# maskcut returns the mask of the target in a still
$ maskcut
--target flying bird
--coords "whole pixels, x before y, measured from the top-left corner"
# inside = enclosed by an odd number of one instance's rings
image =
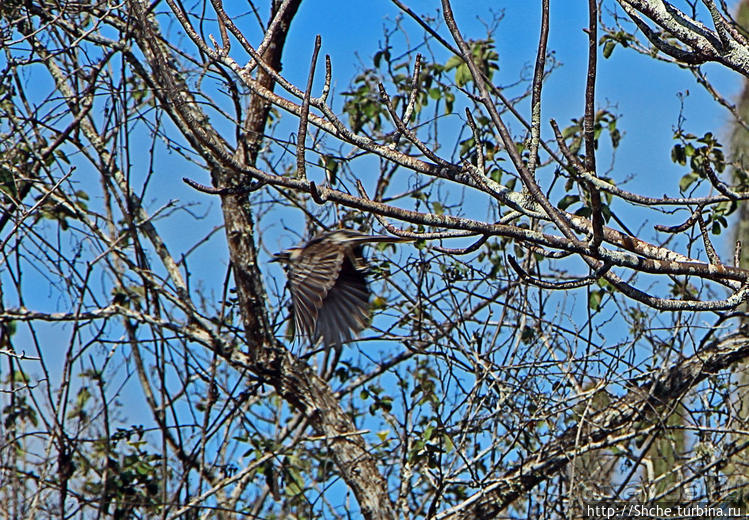
[[[380,235],[369,235],[345,228],[320,233],[303,245],[285,250],[274,255],[273,261],[286,265],[291,296],[296,337],[306,337],[314,344],[321,339],[326,347],[339,346],[353,339],[366,327],[369,316],[369,300],[371,293],[366,279],[367,269],[362,250],[364,245],[369,243],[410,241],[411,239]]]

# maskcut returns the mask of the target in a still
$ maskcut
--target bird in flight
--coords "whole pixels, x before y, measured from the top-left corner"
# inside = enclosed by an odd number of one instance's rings
[[[285,250],[274,255],[273,261],[284,264],[287,271],[291,296],[296,337],[307,337],[313,345],[321,338],[325,347],[338,346],[351,340],[366,327],[369,315],[369,298],[371,294],[366,277],[366,263],[362,251],[364,245],[369,243],[410,241],[411,239],[380,235],[370,235],[347,229],[339,229],[318,234],[303,245]]]

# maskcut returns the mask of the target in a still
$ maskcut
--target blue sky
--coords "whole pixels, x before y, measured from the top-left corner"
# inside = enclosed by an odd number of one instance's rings
[[[679,93],[688,93],[684,102],[685,127],[694,134],[702,135],[706,131],[724,130],[720,137],[726,137],[728,116],[694,80],[690,73],[673,65],[657,61],[618,46],[609,60],[599,55],[599,72],[597,86],[597,104],[623,116],[618,127],[626,134],[619,149],[613,177],[619,182],[632,177],[627,189],[656,197],[665,192],[673,193],[686,170],[671,163],[672,130],[676,124],[680,108]],[[361,2],[327,2],[324,9],[313,3],[303,3],[294,22],[284,58],[284,73],[298,85],[305,83],[315,34],[323,35],[322,53],[330,54],[333,62],[334,85],[339,92],[345,89],[362,62],[366,66],[371,65],[371,56],[383,45],[382,28],[388,22],[397,18],[397,10],[391,2],[367,2],[367,16],[362,16]],[[562,66],[553,73],[544,88],[542,132],[547,138],[551,136],[548,118],[553,116],[563,128],[573,118],[582,115],[584,86],[587,60],[587,2],[566,2],[551,2],[549,46]],[[457,21],[467,36],[477,38],[486,33],[481,19],[486,20],[488,9],[501,5],[504,17],[494,35],[500,55],[500,70],[496,77],[498,84],[509,84],[534,64],[540,17],[539,2],[480,2],[453,2]],[[704,68],[726,98],[733,99],[742,86],[738,74],[720,67],[708,65]],[[439,2],[418,1],[409,4],[416,12],[436,14]],[[608,139],[602,139],[598,165],[602,170],[608,167]],[[402,26],[411,32],[414,42],[418,31],[415,22],[404,16]],[[452,41],[444,25],[439,27],[441,35]]]

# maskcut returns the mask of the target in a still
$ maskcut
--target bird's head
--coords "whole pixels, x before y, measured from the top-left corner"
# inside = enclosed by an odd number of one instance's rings
[[[277,262],[287,266],[291,262],[297,259],[301,253],[302,249],[301,247],[297,247],[293,248],[290,248],[274,254],[270,262]]]

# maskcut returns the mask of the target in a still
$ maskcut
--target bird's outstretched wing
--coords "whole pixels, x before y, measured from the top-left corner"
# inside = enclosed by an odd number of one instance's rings
[[[369,313],[369,291],[363,266],[362,246],[367,243],[408,241],[412,239],[378,235],[369,235],[349,229],[338,229],[318,234],[300,249],[287,250],[290,288],[292,297],[295,331],[298,336],[308,338],[313,344],[321,337],[326,346],[340,345],[353,339],[367,325]]]
[[[367,326],[369,315],[369,303],[370,291],[366,279],[365,274],[355,267],[347,254],[343,260],[339,276],[332,288],[328,292],[319,311],[315,329],[315,338],[322,337],[325,346],[339,346],[354,339],[357,334]]]
[[[324,300],[338,279],[345,254],[342,249],[326,247],[322,244],[316,243],[306,247],[304,252],[290,270],[289,278],[296,332],[313,340],[316,338],[315,333],[318,316]]]

